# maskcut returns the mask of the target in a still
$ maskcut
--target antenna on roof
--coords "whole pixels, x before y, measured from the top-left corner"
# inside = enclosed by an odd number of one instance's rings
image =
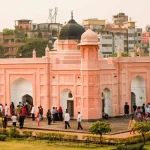
[[[52,13],[53,9],[49,9],[49,15],[47,20],[47,24],[48,23],[52,23]],[[51,22],[49,22],[49,21],[50,21]]]
[[[47,21],[47,23],[53,23],[54,18],[55,20],[55,24],[56,22],[56,20],[58,9],[59,8],[55,7],[55,11],[53,15],[52,13],[53,9],[49,9],[49,15]]]

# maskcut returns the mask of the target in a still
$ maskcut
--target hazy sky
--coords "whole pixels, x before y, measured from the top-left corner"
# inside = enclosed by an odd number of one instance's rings
[[[46,22],[48,17],[49,9],[53,9],[58,6],[58,9],[57,22],[64,23],[64,22],[69,20],[71,11],[72,9],[74,12],[74,19],[79,23],[81,23],[83,19],[92,18],[107,19],[105,20],[112,21],[112,15],[114,15],[120,12],[126,13],[130,18],[131,16],[132,20],[137,22],[137,26],[140,27],[145,28],[146,24],[150,24],[150,0],[0,0],[0,31],[4,28],[14,28],[14,20],[21,19],[30,19],[34,21],[32,22],[38,23],[42,23]]]

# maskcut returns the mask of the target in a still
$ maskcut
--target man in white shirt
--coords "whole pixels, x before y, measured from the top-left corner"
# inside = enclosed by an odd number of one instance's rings
[[[78,112],[77,123],[78,121],[78,126],[77,130],[81,129],[82,130],[83,130],[82,125],[81,127],[82,115],[79,113],[81,112]]]
[[[14,115],[11,117],[12,121],[12,126],[16,127],[17,117],[18,116]]]
[[[36,120],[35,119],[35,109],[33,104],[32,106],[31,113],[32,117],[32,121]]]
[[[67,129],[67,127],[71,128],[69,123],[70,119],[70,116],[67,109],[66,108],[65,118],[64,116],[65,125],[65,129]]]

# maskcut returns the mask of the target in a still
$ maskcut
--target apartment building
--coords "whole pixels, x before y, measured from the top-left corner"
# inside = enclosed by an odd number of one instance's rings
[[[118,33],[112,32],[105,30],[104,30],[98,35],[99,43],[100,41],[99,51],[100,55],[105,56],[103,57],[107,57],[111,54],[117,53],[117,47],[120,46],[123,54],[124,52],[124,34],[122,33]]]
[[[16,35],[12,34],[14,35],[9,35],[1,33],[0,34],[0,43],[4,48],[4,55],[7,57],[11,58],[15,58],[16,56],[17,51],[20,46],[24,45],[24,43],[20,42],[19,43],[16,39]]]
[[[99,34],[101,31],[101,30],[105,28],[105,23],[106,25],[105,21],[106,22],[105,20],[100,20],[96,18],[91,18],[93,19],[88,19],[83,21],[83,25],[85,29],[85,30],[90,29],[91,29],[97,33]]]
[[[51,42],[53,45],[54,41],[58,38],[59,33],[63,26],[63,24],[57,23],[43,23],[37,24],[33,23],[35,24],[31,24],[31,29],[28,33],[27,31],[27,37],[31,38],[32,39],[37,38],[41,38],[45,40],[48,40],[50,44]]]

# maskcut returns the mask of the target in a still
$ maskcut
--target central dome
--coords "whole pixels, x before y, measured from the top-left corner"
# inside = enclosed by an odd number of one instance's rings
[[[61,30],[59,36],[59,40],[80,40],[81,38],[81,36],[85,31],[86,30],[73,19],[73,15],[72,14],[72,18]]]

